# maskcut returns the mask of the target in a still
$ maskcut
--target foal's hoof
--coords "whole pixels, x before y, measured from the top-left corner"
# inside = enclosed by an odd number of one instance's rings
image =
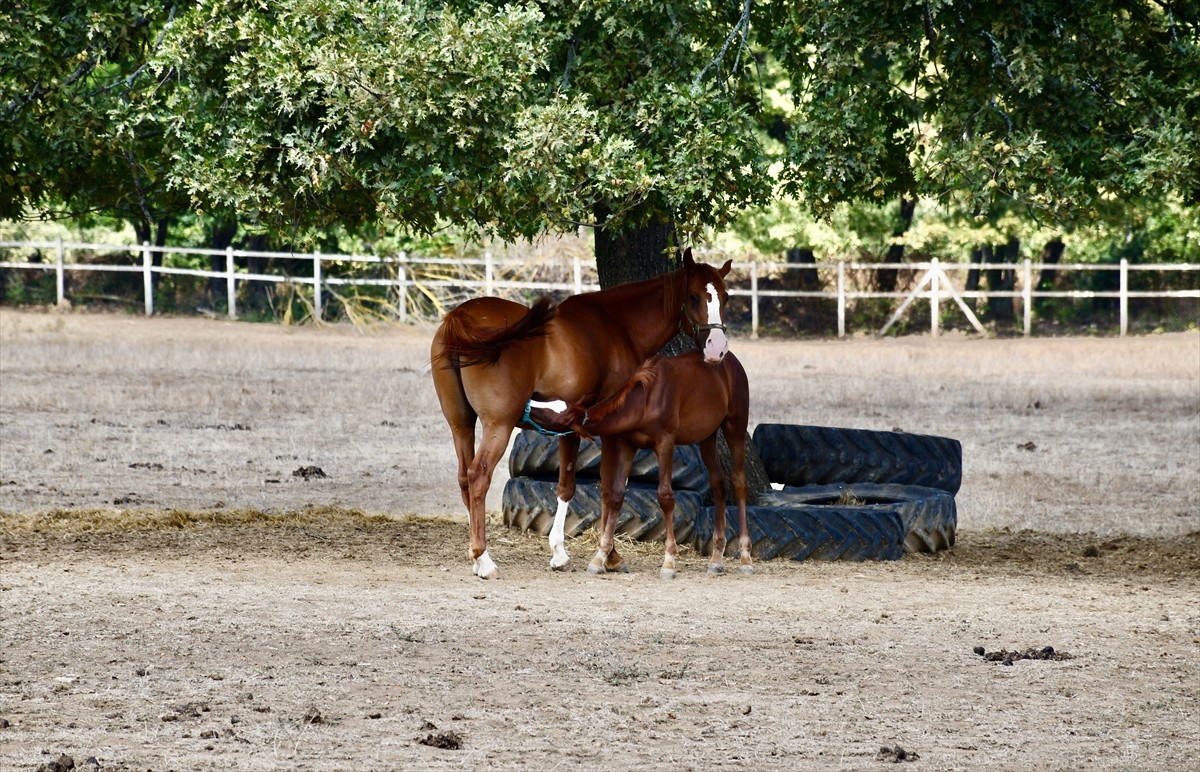
[[[587,573],[593,575],[600,575],[606,573],[606,569],[602,565],[598,565],[593,563],[588,565],[587,569]]]
[[[710,575],[721,575],[725,573],[725,569],[723,564],[709,564],[708,566],[707,573]]]
[[[551,569],[555,571],[566,571],[570,566],[570,558],[565,556],[562,557],[556,556],[551,559],[549,564]]]
[[[753,565],[740,565],[740,572],[745,575],[751,575],[755,574],[755,569]]]
[[[660,571],[660,578],[664,580],[668,581],[672,580],[676,578],[677,574],[676,570],[671,568],[661,568]]]

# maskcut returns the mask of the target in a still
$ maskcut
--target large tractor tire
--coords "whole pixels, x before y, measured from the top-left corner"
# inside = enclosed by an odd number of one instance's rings
[[[900,559],[904,553],[904,529],[902,517],[894,505],[853,506],[797,504],[790,506],[747,506],[747,523],[753,545],[752,554],[758,561],[782,558],[794,560],[838,560],[855,561]],[[712,506],[698,512],[695,527],[695,546],[703,555],[710,552],[714,527]],[[736,508],[726,507],[727,554],[733,555],[737,551],[738,528]]]
[[[541,434],[533,430],[523,430],[515,438],[509,454],[509,470],[511,478],[524,477],[547,480],[557,480],[559,471],[558,456],[558,438]],[[672,465],[672,486],[674,490],[708,491],[708,474],[697,447],[693,445],[682,445],[675,448]],[[576,468],[576,480],[595,480],[600,478],[600,444],[592,440],[581,440]],[[657,458],[651,450],[639,450],[635,456],[629,481],[656,485],[658,480]]]
[[[503,493],[502,512],[504,524],[544,536],[549,534],[557,507],[557,482],[520,477],[509,478]],[[627,488],[624,502],[617,519],[616,533],[641,541],[664,541],[666,532],[663,514],[657,500],[657,486],[630,482]],[[598,522],[601,511],[601,483],[579,481],[567,512],[564,533],[569,537],[578,535]],[[676,539],[684,544],[692,541],[696,513],[703,506],[705,494],[697,491],[675,490],[675,504],[673,523]]]
[[[787,507],[844,505],[871,507],[882,505],[894,508],[901,518],[904,534],[904,550],[911,553],[928,553],[951,548],[956,540],[957,512],[954,495],[942,490],[917,486],[865,483],[801,487],[786,487],[781,491],[774,491],[759,501],[760,505]]]
[[[918,486],[939,489],[954,495],[960,487],[962,476],[962,450],[959,441],[949,438],[909,433],[786,424],[758,424],[753,434],[753,440],[771,482],[796,487],[842,483],[870,483]]]

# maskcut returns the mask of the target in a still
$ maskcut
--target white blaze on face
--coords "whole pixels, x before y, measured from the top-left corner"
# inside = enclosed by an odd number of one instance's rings
[[[724,331],[718,328],[709,329],[703,345],[705,361],[713,363],[722,361],[728,350],[728,339]],[[720,297],[714,285],[710,283],[706,286],[707,298],[707,324],[714,325],[722,324],[720,309]]]

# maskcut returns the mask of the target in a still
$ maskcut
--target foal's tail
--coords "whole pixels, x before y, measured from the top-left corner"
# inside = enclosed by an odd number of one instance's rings
[[[504,327],[479,329],[463,305],[445,315],[442,324],[442,349],[435,357],[434,365],[458,369],[483,364],[495,364],[505,349],[513,343],[545,335],[547,331],[547,326],[557,313],[557,307],[549,297],[543,297],[520,319]]]

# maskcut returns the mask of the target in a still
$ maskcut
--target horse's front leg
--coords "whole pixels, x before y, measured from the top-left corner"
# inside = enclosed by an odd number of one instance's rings
[[[660,577],[666,580],[674,579],[677,574],[676,569],[677,543],[673,526],[673,513],[675,506],[675,498],[672,485],[674,441],[672,437],[665,434],[660,437],[656,447],[659,472],[657,495],[658,501],[663,512],[665,531],[665,540],[664,559],[660,571]]]
[[[630,470],[632,464],[633,448],[615,438],[609,438],[603,445],[601,453],[601,518],[598,526],[600,534],[598,551],[589,564],[587,571],[593,574],[618,571],[625,572],[629,570],[615,547],[615,528],[618,515],[623,505]]]
[[[727,539],[725,508],[725,491],[723,470],[717,452],[716,433],[699,444],[702,459],[709,473],[711,489],[714,501],[714,523],[708,571],[709,574],[720,574],[724,572],[723,560]]]
[[[485,513],[486,507],[486,498],[496,466],[500,461],[511,437],[514,423],[506,425],[497,424],[485,425],[480,446],[468,469],[469,516],[470,542],[469,556],[473,561],[473,574],[485,579],[493,579],[499,576],[498,568],[487,552],[486,525]]]
[[[552,553],[550,565],[553,570],[564,570],[569,566],[570,558],[565,548],[565,521],[568,510],[569,503],[573,498],[576,488],[576,468],[580,439],[578,435],[570,434],[559,438],[559,480],[557,490],[557,508],[548,540]]]

